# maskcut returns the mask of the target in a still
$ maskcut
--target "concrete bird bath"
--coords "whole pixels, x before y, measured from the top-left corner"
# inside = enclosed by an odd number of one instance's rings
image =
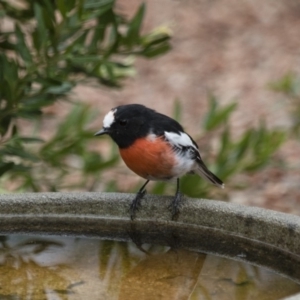
[[[249,207],[217,201],[186,198],[182,206],[181,213],[177,221],[172,221],[168,206],[172,197],[164,197],[152,195],[147,195],[142,202],[142,207],[138,213],[135,221],[130,220],[128,211],[133,195],[117,193],[26,193],[0,195],[0,233],[5,235],[14,234],[62,235],[94,237],[127,241],[134,237],[138,243],[147,243],[163,245],[169,245],[173,243],[184,248],[207,252],[248,262],[269,268],[300,283],[300,218],[296,216],[253,207]]]

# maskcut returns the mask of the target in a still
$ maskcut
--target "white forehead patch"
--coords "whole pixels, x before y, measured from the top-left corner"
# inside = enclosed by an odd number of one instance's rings
[[[114,110],[109,111],[105,116],[103,120],[103,127],[105,128],[109,128],[111,125],[115,120],[115,116],[114,116],[116,109],[112,109]]]
[[[179,147],[177,148],[188,147],[192,147],[196,149],[196,148],[191,139],[186,133],[182,132],[178,133],[170,132],[165,132],[165,136],[168,141],[175,146]]]

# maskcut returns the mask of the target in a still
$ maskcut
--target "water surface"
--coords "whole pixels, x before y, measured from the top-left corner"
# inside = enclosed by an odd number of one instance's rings
[[[145,245],[141,248],[130,242],[120,242],[107,240],[58,237],[14,236],[0,236],[0,299],[56,299],[98,299],[151,300],[155,299],[178,300],[185,299],[196,300],[240,300],[253,299],[266,300],[287,299],[291,296],[300,294],[300,285],[288,279],[263,268],[244,263],[207,254],[163,246]]]

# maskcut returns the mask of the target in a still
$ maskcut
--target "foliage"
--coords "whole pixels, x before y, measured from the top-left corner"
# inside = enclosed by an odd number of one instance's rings
[[[134,74],[134,69],[132,57],[137,55],[148,58],[163,54],[170,49],[170,34],[166,28],[160,27],[147,34],[141,34],[141,28],[145,13],[145,4],[141,5],[130,21],[115,10],[115,0],[101,0],[53,1],[47,0],[23,1],[21,6],[14,6],[10,1],[0,0],[0,21],[12,24],[12,30],[0,31],[0,159],[0,174],[3,182],[14,182],[15,188],[37,191],[56,191],[64,188],[93,190],[101,175],[101,170],[109,169],[118,162],[119,156],[113,144],[107,157],[91,149],[91,141],[94,133],[87,128],[96,115],[86,104],[76,104],[70,112],[53,131],[52,137],[44,141],[39,136],[38,129],[43,122],[43,108],[52,104],[58,100],[67,99],[70,92],[78,82],[93,78],[109,88],[121,87],[122,80]],[[245,172],[254,172],[268,164],[272,155],[284,140],[285,134],[278,130],[268,130],[262,122],[258,128],[249,128],[239,138],[233,137],[229,120],[238,105],[233,103],[221,108],[216,98],[210,95],[209,101],[211,107],[204,118],[202,139],[208,140],[206,153],[215,153],[214,157],[205,155],[205,160],[211,169],[227,183],[233,175]],[[181,179],[182,192],[188,196],[209,197],[212,190],[206,182],[197,176],[188,176]],[[293,78],[286,77],[281,83],[274,84],[275,88],[291,95],[299,100],[299,90]],[[26,136],[21,135],[21,119],[27,119],[34,131]],[[155,185],[152,192],[164,193],[167,185],[160,182]],[[174,110],[174,116],[179,121],[181,114],[180,103],[177,99]],[[106,183],[106,190],[113,191],[117,185],[114,179]],[[210,148],[215,138],[220,141],[219,149],[215,152]]]
[[[35,134],[26,137],[21,136],[20,119],[27,119],[38,127],[45,106],[49,106],[59,99],[67,99],[70,91],[79,81],[94,78],[104,85],[112,88],[121,86],[122,80],[134,74],[133,59],[127,59],[137,55],[147,58],[151,58],[167,52],[170,48],[170,34],[166,28],[158,28],[147,34],[140,33],[145,11],[145,4],[141,5],[131,20],[127,20],[122,14],[116,12],[114,0],[82,0],[72,1],[58,0],[54,1],[48,0],[22,1],[22,3],[0,0],[0,22],[7,25],[7,30],[1,29],[0,34],[0,164],[0,176],[5,174],[11,178],[21,178],[22,186],[37,191],[42,189],[40,180],[43,176],[52,174],[55,180],[44,189],[56,190],[63,177],[74,170],[69,162],[72,155],[79,159],[85,175],[110,166],[116,161],[116,155],[104,160],[97,153],[88,150],[88,143],[93,134],[85,129],[93,114],[85,105],[76,106],[60,125],[51,140],[46,143]],[[46,175],[44,169],[48,170]]]
[[[276,82],[274,82],[270,85],[272,89],[283,94],[288,102],[290,110],[290,114],[292,122],[292,132],[296,137],[300,138],[300,78],[299,78],[295,75],[291,73],[289,73],[282,78]]]
[[[41,142],[39,147],[35,144],[28,144],[27,140],[23,138],[10,139],[0,151],[7,151],[6,156],[6,164],[13,164],[13,167],[4,179],[20,183],[18,187],[26,190],[39,191],[58,191],[66,188],[71,189],[92,189],[94,184],[98,181],[101,174],[101,170],[109,168],[116,164],[119,158],[114,144],[109,156],[104,158],[100,153],[89,149],[90,142],[95,139],[92,131],[86,129],[87,125],[94,119],[95,115],[87,105],[81,104],[77,104],[57,127],[54,135],[45,142]]]

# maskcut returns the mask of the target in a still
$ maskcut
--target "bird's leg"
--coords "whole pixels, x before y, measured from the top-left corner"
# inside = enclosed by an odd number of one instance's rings
[[[172,220],[177,220],[178,216],[179,216],[181,203],[182,198],[182,194],[180,192],[179,178],[177,178],[177,185],[176,192],[174,198],[169,207],[172,213]]]
[[[135,213],[139,208],[141,204],[140,202],[143,197],[144,196],[146,192],[145,188],[149,181],[148,179],[143,186],[140,189],[133,200],[130,206],[129,212],[130,210],[130,216],[131,220],[134,220],[135,216]]]

